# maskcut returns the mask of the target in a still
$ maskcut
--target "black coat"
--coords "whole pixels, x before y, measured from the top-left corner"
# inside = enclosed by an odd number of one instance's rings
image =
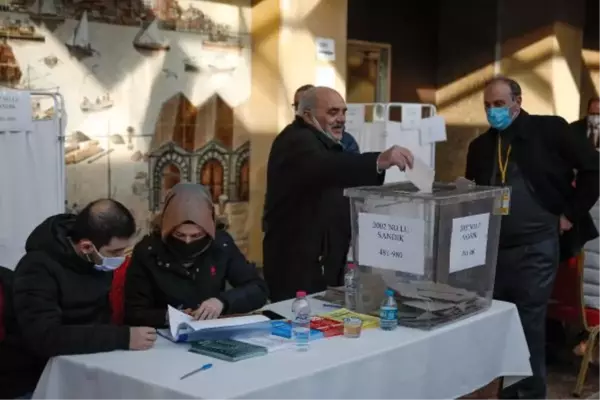
[[[17,324],[12,301],[13,280],[14,276],[13,271],[0,266],[0,383],[0,399],[15,398],[34,391],[45,364],[45,360],[35,356],[26,349],[23,343],[21,334]]]
[[[221,300],[224,304],[224,314],[248,313],[261,307],[267,302],[268,294],[265,282],[261,279],[254,265],[249,263],[240,251],[229,234],[221,230],[217,230],[216,236],[210,247],[196,258],[193,265],[186,268],[181,265],[157,233],[150,234],[135,246],[125,281],[125,321],[131,324],[158,327],[164,327],[166,323],[167,304],[177,308],[187,308],[196,309],[203,301],[213,297]],[[233,287],[227,291],[226,283]]]
[[[540,116],[530,115],[523,110],[512,124],[518,130],[512,142],[511,158],[516,162],[524,177],[531,185],[543,207],[548,211],[556,215],[565,215],[569,221],[575,224],[590,218],[589,211],[598,199],[599,193],[599,154],[581,136],[572,135],[566,120],[557,116]],[[490,185],[496,160],[498,130],[491,128],[471,142],[468,151],[465,177],[481,185]],[[591,226],[584,222],[578,235],[583,242],[599,236],[591,220]],[[576,178],[573,170],[578,170]],[[576,188],[572,187],[575,178]]]
[[[129,347],[129,327],[111,325],[111,309],[109,298],[113,273],[95,270],[93,264],[78,256],[68,239],[69,233],[76,216],[68,214],[61,214],[47,219],[32,232],[26,243],[26,254],[19,262],[16,268],[13,288],[15,313],[27,347],[35,354],[44,357],[72,354],[83,354],[125,349]]]
[[[343,151],[342,147],[299,118],[286,127],[275,139],[270,152],[267,169],[267,186],[265,202],[263,254],[264,272],[273,302],[294,297],[298,289],[312,293],[324,290],[328,285],[333,286],[341,285],[351,235],[349,201],[343,194],[343,188],[383,184],[385,175],[377,172],[376,160],[380,153],[351,154]]]

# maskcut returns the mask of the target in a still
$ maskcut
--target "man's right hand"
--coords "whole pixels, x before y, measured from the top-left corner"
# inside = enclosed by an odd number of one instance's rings
[[[380,154],[377,160],[377,168],[381,171],[389,169],[393,166],[397,166],[403,171],[407,168],[412,168],[414,158],[412,153],[409,149],[395,145]]]
[[[156,340],[157,336],[156,329],[148,327],[130,327],[130,335],[129,350],[146,350],[152,348]]]

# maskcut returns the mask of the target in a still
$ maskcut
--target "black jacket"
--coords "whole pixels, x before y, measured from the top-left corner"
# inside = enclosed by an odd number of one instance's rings
[[[513,127],[517,129],[512,145],[511,158],[516,162],[525,178],[531,185],[542,206],[548,211],[556,215],[565,215],[567,219],[573,223],[583,218],[589,217],[589,211],[598,199],[599,193],[599,162],[598,153],[583,138],[571,134],[568,123],[562,118],[557,116],[540,116],[530,115],[521,109],[520,115],[513,122]],[[468,149],[465,177],[481,185],[490,185],[496,161],[498,134],[496,129],[491,128],[471,142]],[[597,237],[597,231],[585,235],[590,236]],[[576,180],[574,170],[578,171]],[[576,188],[572,184],[575,178]]]
[[[349,202],[343,195],[343,188],[383,184],[385,174],[378,174],[376,163],[379,153],[351,154],[343,151],[342,147],[298,117],[294,122],[286,127],[274,140],[269,156],[267,170],[267,186],[265,202],[263,254],[264,272],[273,302],[294,297],[298,289],[313,293],[326,289],[327,285],[336,286],[341,284],[351,236]]]
[[[15,398],[34,391],[45,364],[45,360],[35,356],[28,351],[23,344],[22,337],[17,324],[12,301],[13,280],[14,276],[13,271],[0,266],[0,383],[0,399]]]
[[[36,354],[43,357],[72,354],[83,354],[125,349],[129,348],[129,328],[111,325],[111,311],[109,296],[113,273],[97,271],[91,263],[78,256],[68,238],[75,216],[70,214],[60,214],[47,219],[34,229],[26,243],[26,254],[16,266],[13,292],[15,313],[27,347]]]
[[[208,249],[196,258],[193,266],[184,269],[157,233],[150,234],[135,246],[125,281],[125,321],[131,324],[161,327],[166,325],[167,306],[196,309],[204,300],[214,297],[220,299],[225,305],[224,314],[246,313],[258,309],[266,303],[268,296],[266,285],[259,275],[254,265],[250,264],[238,248],[229,234],[218,229],[215,238]],[[226,290],[227,281],[233,288]]]

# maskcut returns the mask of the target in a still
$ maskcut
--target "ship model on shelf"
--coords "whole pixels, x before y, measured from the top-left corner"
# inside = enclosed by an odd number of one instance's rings
[[[184,59],[184,70],[187,72],[197,72],[202,71],[214,73],[232,73],[238,68],[240,60],[239,56],[231,53],[224,53],[220,52],[212,56],[208,56],[192,57]]]
[[[42,35],[37,33],[35,25],[30,21],[26,19],[13,19],[8,17],[0,20],[0,37],[7,39],[24,40],[44,42],[46,38]]]
[[[103,111],[112,108],[114,104],[108,93],[101,97],[96,97],[96,100],[93,102],[86,97],[85,96],[80,106],[81,111],[85,113],[89,113]]]
[[[66,46],[68,47],[69,51],[78,56],[83,57],[92,57],[97,51],[92,48],[89,36],[89,24],[87,11],[84,11],[80,20],[79,21],[72,34],[66,42]]]
[[[32,66],[28,64],[25,70],[25,73],[20,80],[20,82],[13,87],[20,89],[33,90],[31,89],[46,90],[58,90],[58,86],[49,81],[48,79],[51,75],[50,73],[42,74]]]
[[[134,47],[139,50],[150,51],[168,51],[170,48],[169,42],[161,33],[156,19],[154,19],[148,26],[142,27],[134,39],[133,44]]]
[[[241,37],[237,36],[230,35],[227,29],[217,29],[208,34],[208,38],[202,41],[203,49],[210,50],[231,52],[235,53],[239,53],[243,47]]]
[[[64,16],[60,15],[60,10],[57,4],[56,0],[35,0],[32,5],[28,8],[28,12],[32,19],[52,20],[59,22],[61,22],[65,20]]]
[[[0,85],[8,87],[13,87],[19,84],[23,75],[20,67],[16,60],[12,49],[5,38],[0,38]]]

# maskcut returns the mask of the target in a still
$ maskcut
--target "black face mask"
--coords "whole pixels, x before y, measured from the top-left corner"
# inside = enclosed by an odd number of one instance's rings
[[[179,258],[183,261],[189,260],[202,253],[209,245],[212,241],[212,238],[207,235],[202,238],[189,243],[187,243],[171,236],[167,237],[166,243],[169,249]]]

